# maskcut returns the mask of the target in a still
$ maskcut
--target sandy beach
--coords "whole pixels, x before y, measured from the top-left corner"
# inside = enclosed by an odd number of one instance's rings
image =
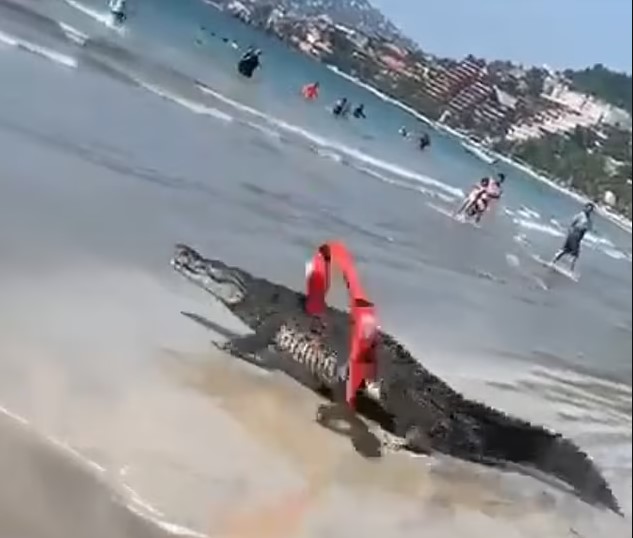
[[[416,537],[566,537],[630,536],[631,492],[630,293],[629,245],[603,221],[606,232],[583,253],[582,280],[574,286],[530,264],[530,254],[555,249],[559,240],[533,227],[569,213],[572,207],[517,176],[504,208],[515,213],[525,206],[543,218],[523,228],[502,211],[481,229],[459,226],[430,207],[464,188],[463,171],[476,175],[462,149],[442,140],[425,161],[363,135],[285,97],[274,100],[276,79],[247,85],[226,68],[232,57],[210,61],[182,37],[200,21],[177,5],[144,4],[143,19],[125,35],[107,33],[99,24],[60,1],[24,3],[42,17],[15,14],[0,3],[0,31],[41,49],[8,45],[0,50],[0,148],[0,474],[0,537],[56,538],[145,537],[281,538]],[[557,486],[513,472],[487,469],[441,456],[417,457],[395,450],[373,459],[359,455],[349,437],[320,426],[315,419],[321,399],[279,374],[258,370],[218,351],[211,343],[222,338],[210,325],[238,334],[247,330],[214,300],[178,276],[168,265],[175,242],[188,242],[203,252],[290,286],[303,286],[304,263],[321,240],[340,237],[351,245],[384,326],[405,343],[422,362],[467,395],[565,433],[592,455],[624,507],[625,519],[590,507]],[[93,36],[86,47],[66,35],[59,22]],[[306,61],[271,48],[270,66]],[[391,162],[371,153],[375,147],[395,153]],[[380,441],[382,434],[369,424],[368,442]],[[361,90],[333,75],[347,93]],[[385,108],[384,115],[396,126],[401,118]],[[295,71],[325,68],[301,62]],[[221,97],[200,91],[201,80]]]

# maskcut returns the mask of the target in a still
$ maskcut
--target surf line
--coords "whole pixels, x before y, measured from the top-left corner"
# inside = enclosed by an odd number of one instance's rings
[[[137,516],[174,536],[185,538],[207,538],[206,534],[200,533],[189,528],[167,521],[163,514],[146,501],[127,484],[108,484],[105,480],[107,473],[107,469],[79,452],[66,443],[50,435],[40,433],[30,421],[0,405],[0,413],[17,423],[34,435],[40,436],[53,447],[84,468],[99,480],[103,482],[105,486],[111,485],[118,489],[117,493],[125,493],[123,500],[126,508]],[[119,490],[120,485],[123,491]]]

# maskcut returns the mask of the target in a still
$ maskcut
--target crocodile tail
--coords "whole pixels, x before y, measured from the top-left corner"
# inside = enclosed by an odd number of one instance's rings
[[[482,452],[483,459],[508,461],[533,467],[564,482],[573,488],[579,497],[590,504],[603,506],[621,515],[621,509],[609,485],[592,459],[571,440],[537,425],[515,418],[476,402],[464,400],[460,411],[476,421],[480,429],[480,438],[483,439]]]
[[[383,332],[381,357],[378,362],[382,381],[382,403],[394,418],[398,435],[415,433],[409,447],[412,451],[424,451],[430,448],[464,459],[484,464],[501,466],[505,463],[512,463],[536,469],[565,483],[573,489],[578,497],[593,505],[603,506],[621,514],[620,507],[608,484],[595,464],[574,442],[546,429],[466,398],[425,368],[392,336]]]

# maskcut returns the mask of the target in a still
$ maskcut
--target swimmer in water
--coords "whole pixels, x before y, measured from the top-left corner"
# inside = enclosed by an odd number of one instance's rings
[[[337,102],[334,106],[332,110],[333,115],[340,117],[344,115],[349,108],[349,104],[347,99],[348,98],[344,97],[338,101]]]
[[[318,99],[319,95],[320,85],[321,84],[317,81],[311,84],[308,84],[302,88],[302,94],[305,99],[311,101]]]
[[[487,191],[488,203],[486,211],[492,211],[492,209],[503,194],[503,185],[505,181],[505,174],[502,173],[498,173],[496,178],[492,178],[490,179]]]
[[[419,149],[423,151],[424,150],[431,145],[431,141],[429,136],[427,133],[423,133],[420,137],[419,142]]]
[[[506,179],[505,174],[501,173],[497,173],[497,178],[490,181],[489,188],[489,194],[492,199],[500,199],[503,193],[503,185]]]
[[[364,106],[365,105],[361,104],[357,106],[353,112],[353,114],[354,118],[359,119],[366,119],[366,116],[364,110]]]
[[[261,65],[260,58],[262,51],[258,49],[253,49],[249,48],[242,57],[238,63],[238,72],[242,75],[248,78],[252,77],[255,70]]]
[[[563,247],[556,254],[551,263],[556,264],[565,256],[571,257],[571,270],[575,272],[575,267],[579,257],[580,253],[581,244],[587,232],[593,230],[593,215],[595,208],[594,203],[587,203],[581,212],[575,216],[568,230]]]
[[[109,0],[109,10],[113,17],[114,22],[119,25],[123,24],[127,17],[127,4],[126,0]]]
[[[489,191],[490,183],[490,178],[484,176],[477,185],[475,185],[462,204],[454,214],[456,216],[463,214],[470,218],[474,218],[476,222],[480,221],[483,214],[486,210],[490,201]]]

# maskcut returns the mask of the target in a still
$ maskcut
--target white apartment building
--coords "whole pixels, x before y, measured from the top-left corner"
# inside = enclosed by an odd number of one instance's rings
[[[572,131],[577,127],[589,127],[604,123],[613,125],[618,124],[626,126],[631,124],[631,117],[627,112],[586,94],[571,90],[566,84],[558,79],[550,79],[546,82],[543,97],[554,105],[551,109],[541,113],[530,119],[514,126],[507,135],[509,140],[520,141],[540,137],[547,133],[554,134],[559,134]]]

